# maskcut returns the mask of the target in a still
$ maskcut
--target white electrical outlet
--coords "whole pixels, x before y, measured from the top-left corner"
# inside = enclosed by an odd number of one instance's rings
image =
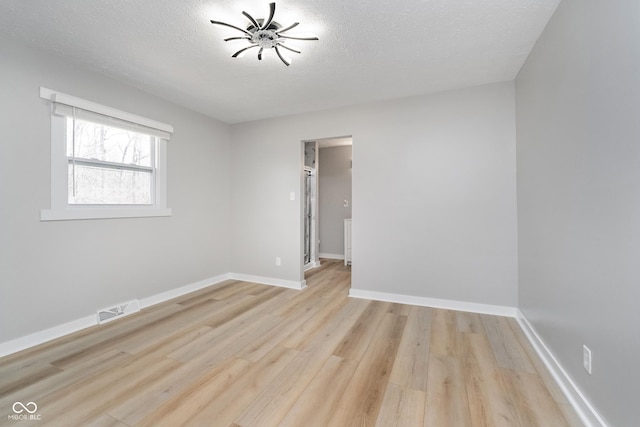
[[[280,257],[276,257],[275,261],[275,265],[277,266],[281,266],[281,259]]]
[[[586,371],[590,374],[592,373],[592,354],[590,349],[585,345],[583,345],[583,366]]]

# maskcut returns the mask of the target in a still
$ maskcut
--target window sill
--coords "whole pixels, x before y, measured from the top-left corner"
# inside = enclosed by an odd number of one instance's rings
[[[41,210],[41,221],[77,220],[96,219],[127,218],[158,217],[165,217],[173,215],[171,208],[146,208],[128,207],[122,208],[118,207],[110,208],[93,208],[80,207],[78,208],[56,209],[45,209]]]

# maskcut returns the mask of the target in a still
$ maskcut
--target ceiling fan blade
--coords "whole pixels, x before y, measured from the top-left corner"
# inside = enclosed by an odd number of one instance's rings
[[[280,35],[281,34],[277,35],[281,38],[298,40],[315,41],[319,40],[319,38],[314,36],[315,37],[298,37],[294,36]]]
[[[270,8],[270,13],[269,17],[266,22],[264,22],[263,26],[258,28],[261,29],[267,29],[272,22],[275,14],[276,5],[275,2],[273,2],[269,4]]]
[[[233,25],[218,21],[211,20],[210,22],[213,24],[221,25],[229,27],[235,29],[244,33],[251,37],[253,35],[248,31]]]
[[[258,55],[258,60],[262,60],[262,54],[264,49],[262,48],[260,48]]]
[[[291,25],[285,28],[275,31],[276,34],[279,34],[290,30],[294,28],[299,25],[299,22],[296,22]]]
[[[247,51],[249,49],[258,47],[258,45],[251,45],[240,50],[233,54],[232,57],[236,58],[242,56],[246,50]]]
[[[274,48],[276,52],[276,53],[283,63],[287,66],[289,66],[291,62],[287,58],[283,56],[278,48],[278,46],[275,46]]]
[[[277,46],[299,54],[301,53],[301,51],[287,46],[281,43],[280,42]]]
[[[243,10],[242,14],[249,19],[252,24],[256,29],[260,29],[260,26],[256,19],[255,19],[248,13],[244,11]]]
[[[224,41],[239,40],[251,40],[251,38],[249,37],[231,37],[229,38],[225,38]]]

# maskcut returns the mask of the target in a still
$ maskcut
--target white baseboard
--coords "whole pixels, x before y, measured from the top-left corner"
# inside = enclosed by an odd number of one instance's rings
[[[98,324],[98,320],[97,315],[93,314],[69,322],[12,340],[0,343],[0,357],[6,356],[26,349],[44,343]],[[144,298],[140,300],[140,308],[145,308],[189,293],[231,279],[231,274],[227,273],[206,279],[184,286]]]
[[[92,314],[48,329],[34,333],[12,340],[0,343],[0,357],[8,355],[46,342],[77,331],[93,326],[97,324],[97,316]]]
[[[521,311],[517,309],[517,314],[516,318],[520,326],[537,353],[544,363],[568,400],[584,424],[588,427],[607,427],[606,423],[584,395],[552,353]]]
[[[487,314],[511,317],[515,318],[535,350],[549,370],[551,374],[582,421],[588,427],[608,427],[608,425],[591,404],[554,356],[521,311],[514,307],[482,304],[412,296],[398,294],[352,289],[348,292],[350,297],[407,304]]]
[[[154,295],[140,300],[140,308],[146,308],[153,305],[164,302],[169,300],[189,293],[210,286],[220,283],[231,278],[229,273],[226,273],[206,279],[184,286]]]
[[[321,262],[318,260],[314,261],[312,261],[305,265],[304,266],[304,272],[305,272],[312,269],[317,268],[321,266]]]
[[[564,369],[521,311],[514,307],[465,302],[372,291],[350,289],[350,297],[463,311],[511,317],[515,317],[526,336],[581,419],[589,427],[608,427],[605,422]],[[154,295],[140,300],[140,307],[145,308],[227,280],[237,280],[301,290],[306,287],[306,280],[300,282],[235,273],[227,273]],[[0,358],[98,324],[96,315],[90,315],[41,331],[0,344]],[[324,253],[320,256],[329,258]]]
[[[354,289],[350,289],[349,294],[350,297],[414,305],[477,313],[511,317],[516,317],[517,310],[515,307],[466,302],[460,301],[421,297],[399,294]]]
[[[84,329],[98,324],[96,313],[57,326],[12,340],[0,343],[0,357],[15,353],[26,349]],[[146,298],[139,300],[140,308],[145,308],[194,291],[205,287],[214,285],[229,279],[229,274],[224,274],[210,278]]]
[[[333,259],[343,260],[344,258],[344,254],[338,254],[324,253],[320,253],[319,256],[320,258]]]
[[[233,273],[226,273],[206,279],[184,286],[164,292],[139,300],[140,308],[145,308],[189,293],[200,289],[220,283],[226,280],[238,280],[283,287],[300,290],[306,287],[306,281],[299,282],[270,278]],[[0,343],[0,357],[15,353],[98,324],[96,315],[92,314],[51,328],[8,341]]]
[[[306,287],[306,281],[295,281],[272,278],[266,277],[249,275],[245,274],[235,273],[229,273],[229,279],[249,282],[269,285],[288,288],[293,289],[300,290]]]
[[[145,308],[189,293],[200,289],[220,283],[226,280],[238,280],[283,287],[300,290],[306,287],[306,281],[299,282],[233,273],[226,273],[161,293],[139,300],[140,308]],[[21,351],[26,349],[81,330],[98,324],[96,315],[92,314],[57,326],[12,340],[0,343],[0,357]]]

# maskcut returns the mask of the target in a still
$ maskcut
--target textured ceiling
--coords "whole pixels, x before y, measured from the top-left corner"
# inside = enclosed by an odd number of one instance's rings
[[[245,10],[258,19],[268,15],[268,0],[1,0],[0,5],[0,37],[12,38],[63,57],[121,81],[226,122],[232,123],[326,109],[372,101],[410,96],[513,79],[516,75],[560,0],[349,0],[277,0],[276,20],[285,25],[297,20],[302,24],[290,33],[314,33],[321,41],[302,41],[289,44],[301,48],[302,54],[289,53],[294,63],[287,68],[270,50],[259,63],[255,49],[242,58],[231,58],[231,54],[245,45],[243,41],[223,42],[222,38],[241,35],[235,30],[210,24],[209,20],[214,19],[245,27],[248,22],[240,13]]]

